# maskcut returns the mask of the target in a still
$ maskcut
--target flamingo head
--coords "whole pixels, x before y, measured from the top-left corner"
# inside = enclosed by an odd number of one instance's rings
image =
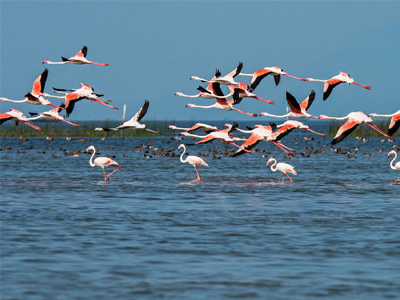
[[[98,131],[104,131],[104,129],[102,128],[96,128],[93,130]]]
[[[174,125],[169,125],[168,128],[171,129],[175,129],[177,127]]]
[[[182,96],[183,94],[184,93],[178,92],[177,91],[174,95]]]
[[[262,112],[261,114],[260,112],[260,116],[270,116],[270,114],[266,112]]]
[[[329,117],[325,115],[321,115],[317,118],[320,119],[325,120],[329,120]]]
[[[389,157],[393,154],[396,154],[395,150],[391,150],[388,154],[388,158]]]
[[[306,78],[305,81],[314,81],[314,79],[312,78]]]
[[[46,60],[45,61],[44,60],[42,64],[46,64],[50,62]]]
[[[86,150],[86,152],[89,152],[91,150],[95,151],[95,150],[94,146],[89,146]]]
[[[195,105],[191,104],[187,104],[186,107],[193,107]]]
[[[273,159],[274,158],[271,158],[267,161],[266,166],[269,167],[269,165]]]
[[[180,144],[178,148],[178,150],[184,147],[184,144]]]
[[[371,117],[375,117],[377,114],[375,113],[371,113],[367,116]]]

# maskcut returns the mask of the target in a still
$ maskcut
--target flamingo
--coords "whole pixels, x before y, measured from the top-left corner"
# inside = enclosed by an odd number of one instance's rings
[[[288,74],[285,72],[280,68],[276,66],[272,66],[274,67],[266,67],[260,70],[256,71],[252,74],[239,73],[239,76],[248,76],[252,77],[250,86],[249,91],[252,92],[256,88],[263,78],[269,75],[270,75],[274,76],[274,80],[277,87],[280,81],[280,75],[282,75],[296,79],[303,81],[307,81],[305,79],[296,77]]]
[[[278,118],[292,117],[295,118],[313,118],[318,119],[318,117],[310,115],[307,111],[313,102],[315,98],[315,92],[316,91],[312,90],[309,96],[299,104],[294,96],[292,95],[288,92],[286,92],[286,99],[291,111],[288,113],[284,115],[274,115],[266,112],[262,112],[259,116],[266,116]]]
[[[213,141],[216,140],[222,141],[233,145],[238,148],[241,148],[236,144],[234,142],[242,139],[237,138],[233,138],[228,134],[234,131],[238,127],[238,123],[234,122],[231,126],[231,124],[227,124],[223,125],[228,128],[223,130],[219,130],[211,132],[205,136],[203,136],[187,133],[189,132],[181,132],[181,135],[186,136],[200,138],[202,139],[194,144],[197,144],[208,143]],[[251,151],[245,150],[247,152],[251,153]]]
[[[42,93],[41,95],[47,97],[51,97],[60,98],[65,100],[66,116],[68,117],[72,112],[76,103],[77,102],[84,99],[90,100],[95,102],[109,107],[115,109],[119,109],[106,103],[112,101],[110,100],[101,98],[102,94],[98,94],[94,93],[94,89],[90,86],[81,82],[81,88],[77,89],[63,89],[53,88],[55,92],[65,94],[64,96],[60,96],[50,95],[46,93]],[[71,93],[67,93],[67,91],[71,91]]]
[[[15,121],[17,126],[19,123],[19,122],[23,123],[37,130],[41,131],[42,129],[39,127],[28,122],[29,119],[20,111],[12,108],[10,108],[10,112],[2,113],[0,113],[0,125],[4,123],[6,121]]]
[[[182,148],[184,149],[180,157],[180,161],[183,163],[187,163],[191,164],[195,168],[197,176],[197,179],[192,181],[193,182],[200,182],[201,180],[200,176],[197,169],[197,166],[207,166],[208,168],[208,164],[201,158],[197,156],[188,156],[184,161],[183,157],[186,152],[186,148],[184,144],[181,144],[178,148],[178,150]]]
[[[202,130],[207,134],[213,131],[217,131],[219,129],[215,126],[212,126],[207,124],[201,123],[196,123],[196,124],[189,128],[186,128],[178,127],[174,125],[169,125],[169,129],[178,130],[184,130],[187,132],[193,131],[196,130]]]
[[[146,115],[149,105],[149,100],[146,99],[143,106],[140,109],[131,119],[125,122],[121,125],[117,127],[113,128],[95,128],[95,131],[114,131],[126,129],[140,129],[155,133],[161,134],[161,132],[156,131],[146,128],[146,124],[141,124],[139,123],[142,118]]]
[[[210,108],[214,108],[226,111],[234,111],[248,115],[253,117],[257,117],[258,115],[253,113],[249,113],[235,108],[232,106],[236,104],[234,100],[226,100],[217,98],[215,103],[213,105],[207,106],[203,106],[191,104],[190,103],[186,105],[186,107],[190,107],[203,108],[207,109]]]
[[[216,76],[214,76],[211,80],[207,80],[199,77],[197,76],[193,76],[189,79],[199,80],[203,82],[218,83],[225,85],[228,85],[239,84],[233,80],[240,72],[243,66],[243,62],[239,62],[238,66],[232,71],[226,75],[225,76],[216,78]]]
[[[60,57],[62,58],[62,62],[54,62],[46,60],[42,62],[44,63],[42,64],[65,64],[70,63],[78,65],[88,64],[104,66],[108,66],[108,64],[98,63],[90,61],[86,59],[87,51],[87,46],[83,46],[83,48],[74,56],[68,59],[64,57]]]
[[[37,118],[29,119],[30,120],[42,118],[50,120],[53,120],[62,121],[69,124],[74,126],[81,127],[80,125],[76,124],[73,123],[66,120],[65,120],[63,116],[59,115],[59,112],[62,110],[58,108],[56,108],[52,109],[52,110],[40,113],[34,113],[30,112],[30,114],[34,116],[39,115]],[[63,107],[66,105],[62,104],[61,103],[61,107]]]
[[[369,114],[369,117],[391,117],[391,121],[389,125],[388,131],[388,135],[391,136],[395,133],[396,133],[400,126],[400,110],[392,114],[386,115],[385,115],[373,113]]]
[[[22,100],[13,100],[3,97],[0,98],[0,101],[5,101],[17,103],[27,103],[35,105],[46,105],[58,108],[60,108],[60,107],[53,104],[49,101],[41,96],[44,90],[48,74],[48,69],[46,68],[36,79],[33,84],[32,90],[23,96],[26,98]]]
[[[278,141],[280,140],[287,135],[292,131],[295,129],[303,129],[311,132],[318,135],[322,136],[326,136],[325,134],[319,133],[311,129],[306,125],[299,121],[295,120],[288,120],[282,124],[278,125],[278,129],[274,134],[275,140]]]
[[[329,120],[341,120],[348,119],[339,129],[331,143],[333,145],[338,143],[342,141],[361,124],[363,123],[369,126],[381,134],[388,138],[392,139],[392,137],[386,134],[375,125],[372,123],[372,119],[363,112],[359,111],[357,112],[350,112],[347,116],[338,118],[333,117],[329,117],[325,115],[320,115],[318,119]]]
[[[115,161],[107,157],[97,157],[93,163],[93,158],[96,153],[96,150],[94,146],[89,146],[86,150],[86,152],[93,150],[93,153],[89,161],[91,167],[100,166],[103,170],[105,181],[109,180],[109,178],[112,174],[121,169],[121,166]],[[104,167],[115,166],[118,168],[112,172],[108,175],[106,176],[105,170]]]
[[[233,156],[234,157],[244,154],[246,152],[250,152],[248,151],[252,149],[262,140],[270,142],[277,146],[287,153],[289,154],[289,153],[285,148],[292,150],[290,151],[294,151],[294,150],[282,145],[280,142],[275,141],[272,131],[276,128],[276,124],[273,124],[269,126],[256,125],[256,127],[249,131],[252,133],[250,137],[241,145],[237,151]],[[245,132],[247,131],[241,130],[238,131]]]
[[[341,83],[355,84],[369,90],[371,89],[371,87],[367,85],[363,85],[355,82],[353,78],[350,78],[350,75],[344,72],[339,72],[339,74],[327,80],[322,80],[310,78],[306,78],[306,81],[313,81],[324,82],[323,99],[324,101],[328,98],[332,91],[334,87]]]
[[[388,154],[388,158],[389,157],[393,154],[394,154],[394,157],[390,164],[391,169],[400,171],[400,161],[398,162],[394,165],[393,165],[395,160],[397,159],[397,154],[395,150],[391,150]],[[400,182],[400,178],[399,180],[395,180],[394,183]]]
[[[240,82],[236,85],[229,85],[228,87],[230,90],[230,94],[225,96],[227,97],[232,96],[232,97],[235,102],[236,103],[240,103],[242,99],[246,97],[253,98],[260,101],[270,104],[274,104],[274,101],[270,100],[266,100],[257,96],[257,95],[248,91],[248,85],[244,83]]]
[[[274,162],[270,167],[273,172],[279,171],[283,173],[282,182],[284,181],[284,176],[286,175],[292,183],[293,181],[287,173],[291,173],[295,175],[297,175],[297,173],[292,165],[285,163],[277,163],[277,160],[274,158],[270,158],[267,163],[267,168],[269,165],[269,163]]]

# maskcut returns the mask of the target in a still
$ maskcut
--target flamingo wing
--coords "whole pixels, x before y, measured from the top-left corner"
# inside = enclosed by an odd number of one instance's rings
[[[262,69],[253,73],[253,75],[250,86],[250,91],[252,91],[256,88],[263,78],[264,78],[271,73],[271,71],[267,69]]]
[[[68,117],[72,112],[77,101],[84,99],[85,98],[81,96],[77,93],[69,93],[71,94],[66,94],[65,99],[65,104],[66,116]]]
[[[295,97],[288,92],[286,92],[286,99],[289,106],[292,112],[298,114],[302,114],[301,108],[297,101]]]
[[[279,85],[281,76],[278,74],[279,75],[274,75],[274,80],[277,87]]]
[[[400,113],[391,118],[391,122],[390,122],[388,131],[388,135],[391,136],[399,129],[400,125]]]
[[[7,113],[0,113],[0,125],[9,120],[12,120],[13,116]]]
[[[204,166],[208,166],[208,164],[201,158],[197,156],[188,156],[187,159],[188,163],[194,166],[200,166],[200,165]]]
[[[48,74],[48,69],[46,68],[37,78],[34,82],[33,85],[32,89],[31,94],[36,95],[43,93],[44,89]]]
[[[339,129],[331,143],[333,145],[334,145],[342,141],[356,129],[360,124],[360,122],[352,118],[348,118],[350,119],[344,123]]]
[[[241,71],[243,67],[243,63],[241,62],[239,62],[238,66],[235,68],[237,69],[235,69],[226,75],[226,77],[231,77],[233,78],[237,76]]]
[[[77,53],[76,54],[77,57],[86,57],[87,53],[87,46],[84,45],[82,49]]]
[[[294,130],[295,128],[294,126],[290,124],[287,124],[281,127],[275,132],[274,131],[275,140],[278,141],[282,139],[283,137],[287,136],[290,132]]]
[[[206,137],[199,141],[194,144],[207,143],[211,142],[216,138],[213,135],[209,134]]]
[[[304,100],[300,103],[300,109],[304,111],[307,111],[312,104],[315,98],[315,92],[316,91],[312,90],[309,96]]]
[[[146,115],[149,105],[149,101],[146,99],[143,106],[141,108],[129,121],[136,122],[140,122],[141,119]]]
[[[297,175],[297,173],[292,165],[285,163],[278,163],[276,167],[277,167],[278,170],[284,173],[291,173],[295,175]]]
[[[263,138],[263,137],[256,133],[252,133],[252,135],[244,142],[233,156],[234,157],[244,154],[246,151],[244,150],[250,150],[256,146]]]
[[[331,80],[327,80],[324,85],[323,96],[323,100],[326,100],[328,98],[332,91],[334,87],[335,87],[342,82],[338,79],[329,79]]]

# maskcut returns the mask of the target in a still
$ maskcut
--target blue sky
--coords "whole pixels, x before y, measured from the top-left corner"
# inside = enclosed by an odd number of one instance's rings
[[[338,85],[326,101],[322,100],[323,84],[318,82],[302,82],[284,76],[277,88],[271,77],[266,77],[254,91],[259,97],[276,101],[273,106],[250,98],[245,99],[236,108],[254,113],[266,112],[283,115],[286,111],[285,91],[289,92],[302,101],[314,88],[317,97],[308,113],[341,116],[353,111],[392,113],[400,109],[398,90],[400,82],[400,34],[400,2],[396,1],[323,1],[83,1],[0,1],[1,32],[1,61],[0,96],[12,99],[23,99],[23,95],[31,89],[34,79],[47,67],[49,71],[45,92],[52,93],[52,88],[79,88],[81,82],[91,85],[121,110],[116,110],[85,100],[78,102],[69,120],[121,120],[123,104],[127,104],[127,118],[131,117],[141,106],[146,98],[150,100],[150,108],[144,120],[251,120],[256,119],[234,112],[227,112],[214,109],[185,108],[186,104],[211,105],[214,101],[202,98],[192,99],[175,96],[177,90],[186,94],[197,94],[197,86],[206,84],[188,79],[194,75],[210,79],[217,67],[225,75],[243,61],[243,73],[251,73],[264,67],[278,66],[293,76],[327,79],[343,71],[349,73],[355,81],[373,87],[370,91],[354,85]],[[88,59],[96,62],[109,63],[108,67],[85,65],[42,65],[43,60],[59,61],[61,56],[70,57],[80,50],[84,44],[88,47]],[[1,113],[12,107],[21,110],[27,115],[29,111],[46,111],[49,107],[0,102]],[[241,82],[249,83],[251,77],[237,77]],[[49,98],[54,104],[59,104],[59,99]],[[259,116],[260,122],[268,119]],[[223,92],[228,93],[228,89],[223,86]]]

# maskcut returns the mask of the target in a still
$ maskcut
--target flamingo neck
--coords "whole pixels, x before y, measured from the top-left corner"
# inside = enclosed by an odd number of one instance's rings
[[[203,108],[214,108],[215,106],[215,104],[209,106],[205,106],[195,105],[193,104],[189,107]]]
[[[394,152],[394,157],[391,161],[390,165],[391,169],[397,170],[396,169],[394,165],[394,162],[397,158],[397,154],[398,153]]]
[[[96,150],[94,149],[93,148],[93,153],[89,161],[91,166],[91,167],[95,167],[95,164],[93,163],[93,159],[95,155]]]
[[[276,172],[277,171],[277,167],[276,166],[277,162],[276,159],[272,159],[272,162],[275,162],[270,166],[272,167],[270,167],[273,172]]]
[[[23,103],[28,101],[28,99],[26,98],[22,100],[13,100],[6,98],[1,98],[1,101],[4,101],[18,103]]]
[[[186,163],[187,161],[187,157],[184,161],[183,156],[184,156],[186,152],[186,148],[184,145],[183,147],[184,151],[182,153],[180,157],[180,161],[183,163]]]

